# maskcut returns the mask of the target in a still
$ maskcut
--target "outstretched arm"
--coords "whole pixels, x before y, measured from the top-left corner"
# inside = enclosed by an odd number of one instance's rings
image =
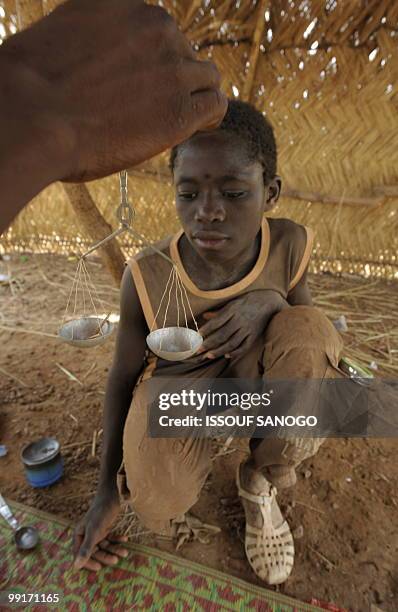
[[[107,383],[104,407],[103,425],[104,433],[99,482],[96,495],[87,514],[77,527],[75,534],[75,564],[76,568],[100,569],[101,564],[111,564],[117,560],[117,556],[108,553],[106,545],[101,552],[96,550],[97,545],[106,538],[119,512],[119,499],[116,481],[117,472],[121,464],[123,452],[122,446],[124,426],[130,406],[134,388],[142,367],[146,347],[145,340],[147,328],[130,270],[126,268],[123,276],[121,289],[120,321],[118,329],[115,354]],[[108,551],[117,553],[117,549],[111,546]]]
[[[123,275],[121,287],[120,321],[118,328],[114,358],[107,382],[104,407],[104,428],[103,451],[101,461],[99,488],[116,487],[116,475],[122,461],[122,438],[125,421],[129,410],[135,385],[142,368],[146,347],[147,326],[130,270],[127,266]]]
[[[120,0],[116,3],[105,0],[69,0],[30,28],[7,39],[0,47],[0,234],[8,226],[23,206],[49,184],[57,180],[77,182],[97,179],[137,164],[184,140],[198,130],[218,127],[227,109],[227,98],[220,90],[220,75],[213,61],[198,61],[192,48],[172,17],[161,7],[147,4],[141,0]]]

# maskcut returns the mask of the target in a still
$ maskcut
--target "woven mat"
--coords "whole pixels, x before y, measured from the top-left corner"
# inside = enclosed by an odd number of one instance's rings
[[[3,520],[0,524],[0,590],[24,593],[59,593],[59,603],[53,606],[46,604],[45,609],[65,610],[69,612],[94,610],[100,612],[124,612],[131,609],[170,612],[185,612],[200,611],[211,612],[252,610],[258,612],[303,612],[320,611],[318,607],[296,601],[278,593],[260,588],[233,577],[179,557],[137,544],[128,545],[131,551],[128,558],[120,561],[116,568],[106,568],[98,573],[83,571],[78,572],[71,569],[72,556],[71,551],[72,527],[66,521],[23,505],[11,502],[11,506],[21,525],[33,525],[39,529],[41,541],[37,549],[28,553],[21,553],[16,550],[10,530]],[[44,610],[43,606],[31,605],[30,610]],[[0,610],[7,610],[3,601]]]

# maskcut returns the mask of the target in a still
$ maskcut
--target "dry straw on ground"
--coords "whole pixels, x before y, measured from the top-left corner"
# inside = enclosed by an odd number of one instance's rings
[[[279,146],[279,170],[285,185],[282,199],[271,215],[288,217],[315,228],[316,236],[313,271],[351,272],[387,278],[398,278],[398,181],[397,78],[398,4],[393,0],[274,0],[174,1],[166,0],[162,3],[175,17],[201,57],[215,60],[223,76],[223,88],[228,95],[248,99],[264,112],[274,126]],[[64,253],[77,250],[91,241],[79,226],[65,194],[58,184],[45,190],[19,217],[0,243],[0,249]],[[177,227],[166,152],[130,172],[130,189],[137,212],[137,228],[151,240],[157,240]],[[118,184],[116,176],[88,185],[104,217],[115,226],[114,212],[118,203]],[[0,22],[4,35],[12,34],[17,24],[14,0],[0,0]],[[43,5],[45,11],[51,10],[57,2],[46,0]],[[126,244],[124,249],[133,252],[140,245]]]
[[[320,307],[333,322],[343,314],[347,320],[348,331],[343,334],[346,355],[365,365],[376,362],[380,375],[396,377],[398,370],[398,283],[375,279],[369,280],[348,275],[333,276],[329,273],[309,276],[309,284],[315,307]],[[0,330],[47,337],[49,342],[54,341],[63,316],[69,288],[72,284],[77,259],[57,256],[52,257],[36,255],[26,264],[15,255],[8,266],[11,279],[9,286],[3,284],[0,300]],[[118,313],[119,303],[118,289],[106,282],[109,276],[103,268],[96,260],[89,260],[90,271],[103,306],[107,309],[104,316],[109,312]],[[46,309],[42,308],[44,298]]]
[[[381,280],[367,280],[350,276],[334,277],[328,274],[310,275],[309,282],[315,305],[321,308],[333,322],[343,314],[347,319],[348,331],[342,335],[345,345],[344,354],[365,366],[375,361],[378,368],[376,375],[386,378],[396,378],[398,373],[398,283]],[[11,277],[11,284],[2,284],[0,294],[0,335],[5,341],[11,333],[17,333],[23,343],[25,334],[36,336],[38,342],[44,342],[45,350],[51,351],[57,341],[56,333],[62,319],[68,292],[77,263],[75,259],[52,255],[34,255],[28,260],[14,255],[8,265],[8,271]],[[97,260],[90,260],[91,273],[101,299],[114,313],[118,313],[118,290],[108,283],[109,276]],[[90,374],[98,381],[97,390],[99,397],[103,398],[103,370],[97,367],[96,358],[93,352],[93,361],[83,375],[79,375],[79,383],[73,380],[75,373],[73,367],[66,368],[64,363],[54,363],[73,384],[85,385]],[[118,526],[132,538],[144,542],[146,534],[135,515],[127,509]],[[101,436],[99,431],[84,442],[73,442],[65,446],[64,450],[84,445],[93,457],[98,457]],[[221,439],[215,446],[214,456],[219,456],[236,452],[245,454],[248,450],[235,441],[232,445]],[[9,365],[0,369],[0,378],[13,380],[16,385],[26,386],[15,366]],[[71,420],[76,419],[76,413],[70,413]]]

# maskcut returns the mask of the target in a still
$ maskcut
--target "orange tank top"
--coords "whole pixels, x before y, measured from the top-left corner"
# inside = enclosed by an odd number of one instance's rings
[[[232,285],[218,290],[202,290],[196,286],[185,270],[179,251],[179,242],[183,234],[183,230],[155,245],[159,250],[167,255],[176,264],[182,281],[186,290],[192,312],[199,325],[205,322],[201,317],[204,312],[221,307],[231,299],[248,292],[264,289],[271,289],[278,292],[286,299],[289,293],[299,282],[308,264],[312,249],[313,233],[311,229],[296,223],[288,219],[264,217],[261,228],[261,246],[257,261],[247,275]],[[155,321],[155,315],[158,311],[172,267],[170,262],[165,259],[148,246],[128,261],[149,331],[162,326],[167,300],[165,298]],[[164,362],[148,352],[146,367],[151,376],[160,370],[166,375],[174,375],[189,370],[189,363]],[[167,326],[176,326],[178,317],[175,297],[172,293],[167,313]],[[195,327],[192,317],[187,310],[188,326]],[[186,324],[180,313],[180,325]]]
[[[261,245],[257,261],[247,275],[232,285],[218,290],[202,290],[196,286],[185,270],[179,251],[179,242],[183,234],[183,230],[155,245],[159,250],[172,259],[177,267],[183,284],[186,290],[192,312],[199,326],[205,322],[201,316],[204,312],[222,307],[230,300],[238,296],[255,290],[270,289],[278,292],[286,299],[289,293],[299,282],[308,264],[313,244],[313,233],[311,229],[296,223],[288,219],[264,217],[261,228]],[[128,261],[149,331],[162,326],[167,302],[167,297],[159,308],[172,268],[171,263],[148,246]],[[148,351],[141,380],[155,375],[168,376],[184,375],[201,376],[236,376],[249,377],[257,375],[257,366],[261,347],[261,341],[258,346],[254,346],[250,357],[246,356],[240,365],[232,363],[224,358],[196,365],[189,360],[185,362],[167,362],[158,358]],[[167,326],[174,326],[179,322],[175,296],[171,294],[167,314]],[[188,326],[195,327],[190,312],[186,309]],[[181,325],[185,324],[180,311],[179,320]]]

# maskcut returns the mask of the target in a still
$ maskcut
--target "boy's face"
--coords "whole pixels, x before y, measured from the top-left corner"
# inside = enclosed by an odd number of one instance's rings
[[[263,213],[271,207],[279,196],[280,180],[276,179],[265,187],[263,180],[263,166],[258,162],[248,162],[243,148],[238,141],[234,144],[230,135],[219,131],[197,133],[179,150],[174,171],[174,182],[177,212],[187,238],[198,255],[206,260],[225,261],[232,259],[252,247],[261,225]]]

